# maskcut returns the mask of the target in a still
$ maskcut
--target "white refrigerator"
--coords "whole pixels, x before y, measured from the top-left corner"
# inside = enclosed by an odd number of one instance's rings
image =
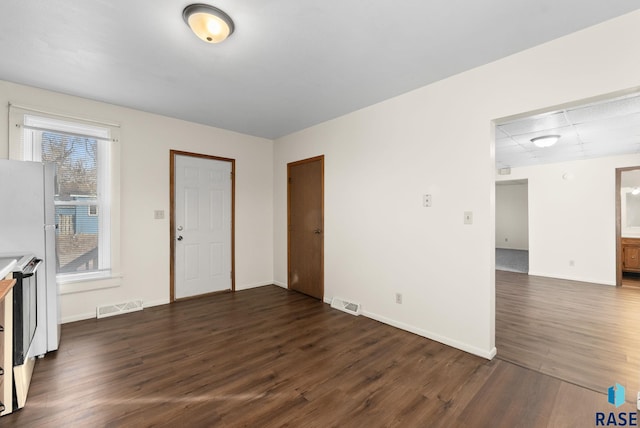
[[[0,199],[3,205],[0,211],[0,254],[33,254],[44,261],[44,268],[37,269],[37,326],[29,353],[29,357],[38,356],[58,349],[60,338],[60,313],[59,290],[56,280],[56,234],[54,198],[55,194],[55,164],[10,160],[0,160]]]

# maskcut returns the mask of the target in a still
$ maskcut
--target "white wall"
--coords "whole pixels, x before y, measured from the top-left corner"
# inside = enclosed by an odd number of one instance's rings
[[[272,173],[273,143],[268,140],[70,96],[0,81],[0,117],[6,118],[8,102],[49,111],[121,124],[120,159],[121,183],[121,227],[122,285],[115,288],[63,295],[61,300],[63,321],[69,321],[95,316],[95,306],[118,302],[141,298],[146,306],[169,302],[169,150],[174,149],[207,154],[236,159],[236,258],[236,289],[241,289],[273,283],[273,216]],[[7,119],[0,121],[0,157],[8,157]],[[154,220],[153,212],[160,209],[165,211],[165,220]]]
[[[495,234],[496,248],[506,249],[527,250],[529,246],[528,239],[528,185],[525,183],[519,183],[506,182],[504,183],[497,183],[495,198],[496,202],[495,207],[495,215],[496,221]]]
[[[286,285],[286,163],[325,153],[325,298],[338,296],[360,301],[366,315],[486,357],[494,356],[495,273],[494,268],[495,246],[493,120],[634,87],[640,86],[640,58],[634,45],[619,40],[640,40],[640,12],[636,12],[461,74],[275,141],[274,164],[275,280]],[[433,207],[423,209],[421,202],[424,193],[433,194]],[[463,211],[473,211],[474,225],[463,225]],[[394,292],[404,293],[404,303],[399,305],[394,302]]]
[[[634,154],[519,168],[512,168],[510,176],[496,176],[496,180],[527,178],[529,183],[529,231],[530,235],[529,274],[604,284],[615,285],[616,279],[615,237],[616,231],[615,206],[615,168],[640,165],[640,154]]]

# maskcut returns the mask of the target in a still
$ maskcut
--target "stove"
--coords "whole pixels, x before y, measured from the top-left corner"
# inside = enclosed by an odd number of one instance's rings
[[[24,364],[26,356],[33,339],[37,325],[37,313],[38,309],[37,300],[37,278],[36,271],[42,265],[42,260],[37,258],[32,254],[14,256],[17,262],[13,270],[13,276],[16,281],[14,288],[13,299],[13,327],[14,332],[13,341],[13,351],[14,366],[19,366]]]

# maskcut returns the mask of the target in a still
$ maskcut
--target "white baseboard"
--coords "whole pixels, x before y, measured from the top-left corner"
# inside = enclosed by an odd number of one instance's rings
[[[482,356],[481,354],[481,357],[483,357],[487,359],[492,360],[497,354],[497,348],[494,346],[490,351],[488,354],[488,357]]]
[[[256,288],[264,286],[272,285],[275,283],[272,281],[264,281],[266,282],[262,282],[250,284],[236,285],[236,291],[244,290],[249,289]]]
[[[497,355],[497,350],[494,346],[491,350],[486,350],[469,345],[444,336],[397,321],[368,311],[362,311],[360,315],[367,317],[399,329],[407,331],[412,333],[441,343],[478,356],[486,359],[491,360]],[[327,304],[331,305],[331,298],[326,297],[322,300]]]
[[[143,299],[143,308],[158,306],[168,304],[170,303],[169,299],[157,299],[159,300],[151,301],[144,301]]]
[[[84,320],[89,319],[96,318],[96,314],[95,309],[93,312],[81,314],[77,314],[61,318],[61,323],[63,324]]]
[[[273,281],[273,284],[283,288],[288,289],[288,287],[287,283],[282,282],[278,281]]]
[[[64,324],[83,320],[92,319],[96,319],[96,311],[89,313],[77,314],[61,318],[61,323]],[[143,309],[150,307],[158,306],[170,303],[168,299],[159,299],[152,301],[143,301]]]
[[[558,279],[590,283],[598,285],[602,285],[615,286],[615,281],[605,280],[601,280],[576,276],[566,275],[559,275],[542,272],[529,271],[528,275],[533,276],[537,276]]]
[[[429,331],[412,326],[371,312],[363,311],[362,314],[367,317],[389,325],[415,334],[441,343],[461,350],[481,357],[490,360],[494,358],[497,352],[495,347],[489,350],[482,349]]]

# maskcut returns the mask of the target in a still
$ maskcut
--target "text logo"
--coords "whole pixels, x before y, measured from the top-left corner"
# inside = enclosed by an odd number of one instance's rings
[[[599,412],[595,412],[595,423],[596,427],[604,426],[608,427],[613,426],[627,426],[638,427],[638,413],[634,411],[635,412],[607,412],[609,413]],[[608,402],[618,408],[625,403],[625,388],[617,383],[609,388],[608,389]]]
[[[625,388],[616,382],[615,387],[611,386],[608,390],[608,402],[611,404],[616,406],[616,408],[621,406],[625,401]]]

